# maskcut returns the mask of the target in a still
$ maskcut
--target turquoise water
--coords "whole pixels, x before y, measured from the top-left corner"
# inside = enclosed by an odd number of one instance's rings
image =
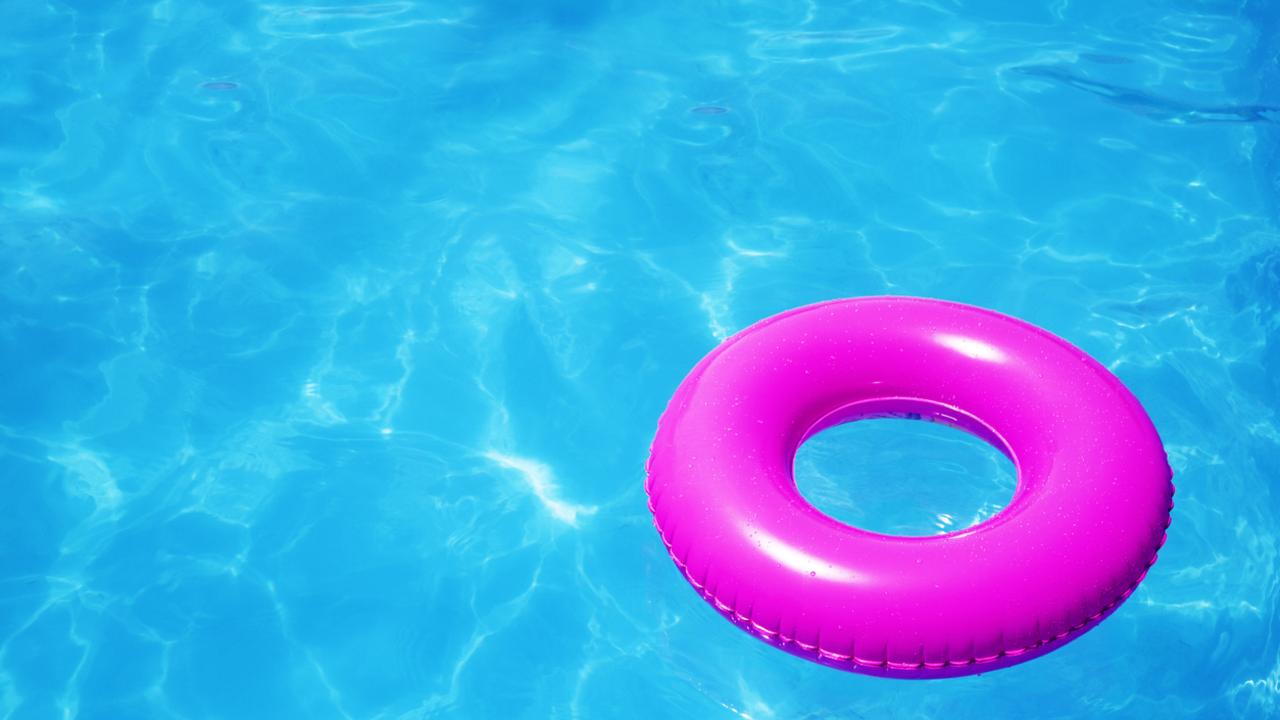
[[[206,2],[9,2],[0,3],[0,704],[5,718],[1179,718],[1268,718],[1280,713],[1276,472],[1280,469],[1280,271],[1278,7],[1262,2],[785,2],[393,2],[347,6]],[[722,338],[764,316],[816,300],[883,292],[949,298],[1021,316],[1079,344],[1118,374],[1144,402],[1167,444],[1179,491],[1169,540],[1148,580],[1111,619],[1064,649],[1012,669],[949,682],[907,683],[837,673],[774,650],[727,624],[686,585],[660,545],[645,506],[642,468],[657,416],[684,373]],[[809,497],[833,510],[927,534],[1008,500],[1008,478],[973,446],[945,449],[951,435],[842,428],[812,441],[802,469]],[[862,467],[899,468],[914,492],[858,479]]]

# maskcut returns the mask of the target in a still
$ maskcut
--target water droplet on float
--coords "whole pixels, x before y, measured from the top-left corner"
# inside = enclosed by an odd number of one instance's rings
[[[709,115],[715,115],[727,113],[729,109],[724,107],[711,105],[705,105],[694,108],[690,111],[696,114]]]
[[[810,571],[809,575],[811,576],[809,577],[816,577],[816,571]]]
[[[211,82],[206,82],[201,85],[202,88],[212,90],[231,90],[236,89],[239,87],[237,83],[228,81],[209,81]]]

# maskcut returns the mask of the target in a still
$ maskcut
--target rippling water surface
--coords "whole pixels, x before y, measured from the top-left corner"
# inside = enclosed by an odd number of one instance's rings
[[[1278,9],[1266,2],[707,2],[391,2],[343,6],[220,2],[8,2],[0,35],[0,707],[5,718],[706,718],[1275,717],[1280,711],[1276,474],[1280,469],[1280,235],[1277,231]],[[643,463],[657,416],[684,373],[723,337],[770,313],[825,298],[884,293],[938,296],[1017,314],[1079,344],[1119,375],[1144,402],[1166,442],[1179,486],[1173,528],[1159,563],[1128,604],[1093,632],[1043,659],[984,676],[921,684],[845,675],[780,653],[727,624],[682,581],[652,529],[642,488]],[[971,446],[949,462],[945,436],[905,432],[871,444],[837,433],[814,440],[800,470],[811,498],[854,521],[900,513],[917,533],[940,529],[1008,500],[1009,477]],[[952,479],[956,508],[841,474],[865,461],[908,478]]]

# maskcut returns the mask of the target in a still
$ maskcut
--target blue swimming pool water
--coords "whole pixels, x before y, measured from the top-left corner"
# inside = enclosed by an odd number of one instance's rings
[[[593,2],[570,0],[299,5],[238,2],[10,2],[0,3],[0,61],[0,707],[4,718],[1136,718],[1275,717],[1280,710],[1277,544],[1280,400],[1279,9],[1266,2]],[[1116,372],[1145,403],[1167,444],[1178,487],[1173,527],[1159,564],[1129,602],[1095,631],[1043,659],[975,678],[917,684],[846,675],[779,653],[725,623],[679,577],[652,529],[642,488],[643,462],[658,413],[685,372],[723,337],[773,312],[823,299],[882,292],[943,297],[1013,313],[1074,341]],[[1007,480],[971,446],[950,464],[940,436],[907,433],[868,444],[832,434],[807,451],[813,500],[868,518],[897,512],[922,533],[950,509],[936,500],[961,480],[955,517],[1007,499]],[[854,476],[864,464],[900,470],[915,494]]]

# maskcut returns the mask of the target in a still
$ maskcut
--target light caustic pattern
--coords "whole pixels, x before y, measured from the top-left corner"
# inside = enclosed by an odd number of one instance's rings
[[[391,2],[343,6],[171,1],[0,3],[0,589],[0,716],[12,718],[380,718],[1273,717],[1280,712],[1276,469],[1280,467],[1280,235],[1277,231],[1275,12],[1262,3],[968,2]],[[1156,569],[1115,617],[1062,651],[999,673],[921,686],[846,675],[782,654],[736,631],[686,587],[655,534],[643,499],[643,465],[658,415],[685,372],[720,340],[763,316],[826,298],[887,293],[942,297],[1018,315],[1082,346],[1141,397],[1168,446],[1178,488],[1173,530]],[[966,523],[1008,499],[1010,477],[988,461],[950,462],[933,435],[902,433],[900,473],[976,482],[969,507],[926,501],[920,533]],[[886,483],[849,494],[840,473],[860,458],[837,434],[815,440],[805,467],[814,498],[870,520],[909,509]]]

